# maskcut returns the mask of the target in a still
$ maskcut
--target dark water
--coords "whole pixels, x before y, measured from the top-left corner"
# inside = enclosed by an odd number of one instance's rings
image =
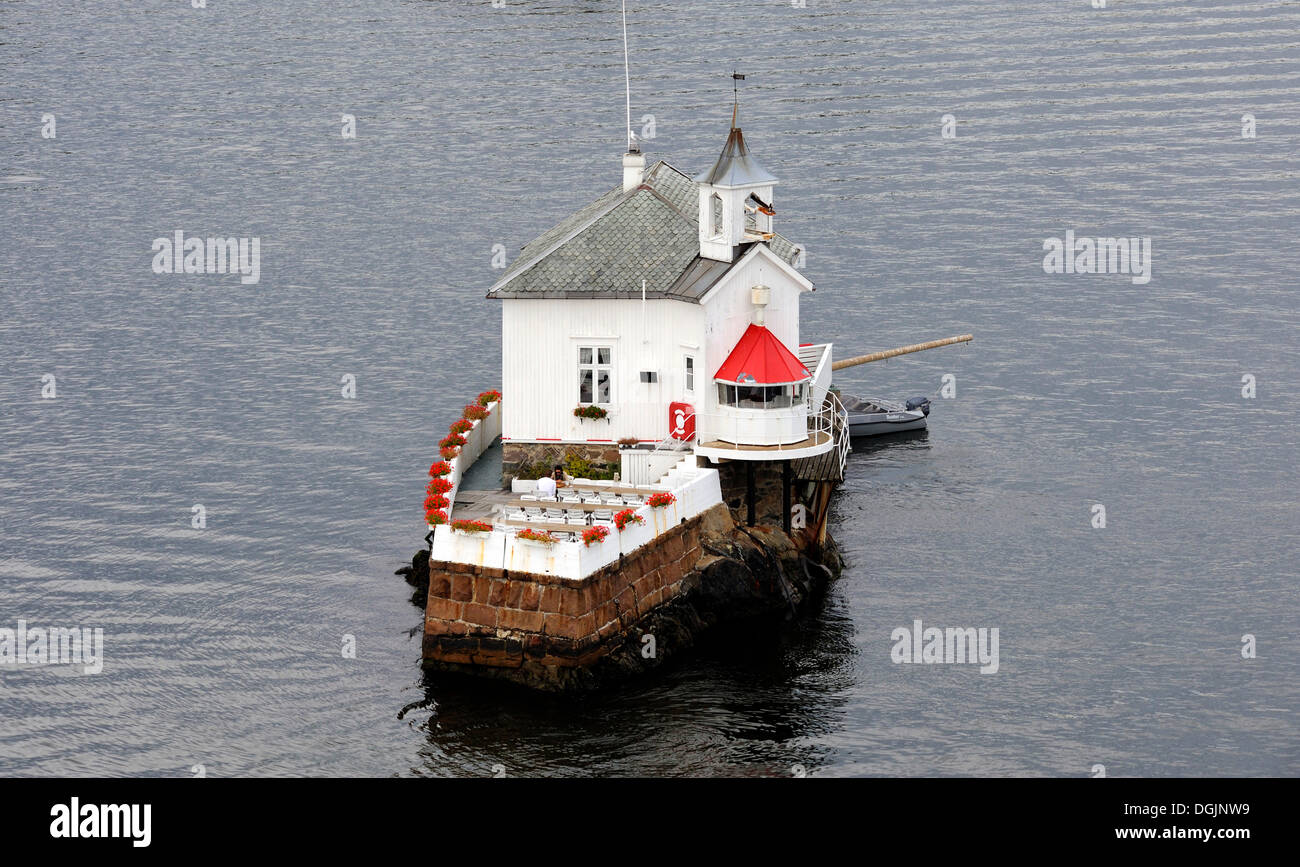
[[[861,447],[833,518],[851,565],[814,615],[781,631],[742,629],[666,673],[599,696],[557,699],[421,680],[417,612],[393,570],[420,544],[424,470],[461,403],[499,380],[499,309],[485,300],[494,243],[516,247],[618,181],[623,119],[621,48],[614,2],[246,2],[0,3],[0,623],[103,627],[107,663],[98,677],[55,667],[0,668],[0,774],[244,775],[522,775],[790,775],[1068,775],[1244,775],[1300,773],[1296,386],[1300,379],[1294,246],[1300,214],[1300,5],[1294,2],[951,2],[631,3],[634,112],[655,114],[653,152],[694,173],[713,160],[727,130],[732,65],[746,72],[741,119],[755,152],[777,176],[780,229],[809,248],[804,340],[835,340],[840,356],[970,331],[976,343],[847,371],[845,389],[890,396],[937,392],[944,373],[956,376],[957,398],[937,402],[928,436]],[[261,282],[152,274],[150,243],[175,231],[261,238]],[[999,627],[1001,671],[892,664],[890,632],[917,617],[930,625]],[[1042,241],[1071,229],[1081,236],[1150,236],[1155,277],[1044,275]],[[340,113],[357,116],[357,139],[342,139]],[[206,506],[207,528],[191,529],[191,505]],[[1258,658],[1240,656],[1243,634],[1257,636]],[[44,374],[57,376],[57,398],[40,399]],[[45,112],[56,115],[57,139],[40,137]],[[946,113],[957,117],[958,139],[940,137]],[[341,398],[343,375],[356,376],[357,399]],[[1106,529],[1089,526],[1096,503],[1107,507]],[[1257,138],[1240,136],[1245,112],[1256,116]],[[356,636],[356,659],[341,658],[343,635]],[[1257,398],[1240,396],[1244,374],[1257,378]]]

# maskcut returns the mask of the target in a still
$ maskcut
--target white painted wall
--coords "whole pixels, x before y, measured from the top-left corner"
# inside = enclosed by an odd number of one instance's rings
[[[702,256],[720,261],[731,261],[735,246],[741,244],[745,234],[746,217],[744,202],[752,192],[770,204],[774,203],[772,184],[755,187],[740,187],[710,186],[700,184],[698,191],[698,218],[700,247]],[[722,201],[722,231],[718,236],[713,233],[711,200],[716,194]],[[762,217],[759,224],[770,223],[768,218]]]
[[[693,405],[701,420],[718,412],[713,376],[755,317],[750,288],[759,283],[772,289],[765,316],[766,326],[797,356],[799,340],[799,296],[810,285],[794,276],[764,247],[754,247],[699,304],[675,300],[603,299],[502,299],[502,437],[508,441],[614,442],[627,436],[654,442],[669,435],[669,403],[681,400]],[[579,403],[578,348],[587,344],[613,347],[613,392],[608,421],[577,420],[571,413]],[[694,392],[685,389],[685,356],[695,357]],[[660,381],[650,384],[639,382],[640,370],[657,371]]]
[[[646,441],[666,438],[669,427],[669,403],[681,399],[696,405],[710,381],[704,371],[704,311],[698,304],[662,299],[643,302],[638,299],[503,299],[502,322],[503,388],[502,437],[512,440],[614,441],[630,435]],[[579,403],[578,346],[607,345],[613,348],[613,390],[609,421],[579,420],[571,414]],[[685,390],[685,355],[696,356],[695,393]],[[640,370],[657,371],[660,381],[646,385],[639,380]]]
[[[784,270],[762,254],[748,255],[702,300],[705,313],[705,356],[708,361],[707,378],[709,385],[697,410],[700,414],[697,430],[700,441],[717,438],[718,431],[709,429],[713,421],[721,417],[713,377],[754,318],[751,288],[759,283],[771,288],[770,301],[765,310],[765,325],[797,357],[799,340],[799,297],[805,289]]]

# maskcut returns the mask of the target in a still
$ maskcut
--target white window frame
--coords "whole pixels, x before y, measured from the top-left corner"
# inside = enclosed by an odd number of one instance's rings
[[[684,388],[685,392],[693,396],[695,393],[695,381],[696,377],[695,362],[695,357],[689,353],[684,356],[685,360],[684,367]]]
[[[613,356],[614,346],[612,342],[598,341],[581,341],[576,343],[577,375],[575,385],[579,404],[609,406],[615,402],[615,382]],[[582,375],[587,369],[592,372],[592,401],[582,400]],[[599,375],[602,370],[608,374],[609,386],[608,401],[599,401]],[[582,363],[582,350],[590,350],[592,361],[588,363]],[[608,363],[599,363],[600,350],[606,350],[608,354]]]

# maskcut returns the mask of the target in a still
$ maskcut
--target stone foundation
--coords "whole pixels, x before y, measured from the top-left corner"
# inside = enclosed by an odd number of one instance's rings
[[[668,603],[690,588],[695,564],[700,558],[701,515],[671,530],[631,554],[581,580],[440,561],[430,562],[423,649],[426,667],[471,666],[482,669],[511,670],[515,679],[537,685],[567,685],[573,670],[592,665],[626,640],[630,631],[660,605]]]
[[[620,458],[617,443],[549,443],[505,442],[503,446],[503,462],[502,467],[503,485],[508,486],[513,478],[537,478],[527,471],[537,464],[542,463],[549,468],[557,464],[564,464],[568,458],[575,457],[586,461],[595,469],[605,472],[618,472]]]
[[[784,534],[778,525],[738,526],[726,505],[720,504],[662,535],[655,541],[580,581],[436,560],[429,563],[422,661],[427,669],[497,678],[548,691],[598,687],[647,670],[692,646],[701,634],[718,622],[769,615],[789,619],[841,569],[834,541],[808,533]]]

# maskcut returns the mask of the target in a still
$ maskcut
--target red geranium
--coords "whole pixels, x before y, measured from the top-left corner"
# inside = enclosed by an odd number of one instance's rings
[[[491,532],[493,528],[491,524],[480,520],[464,519],[451,522],[452,529],[467,532]]]
[[[491,403],[500,401],[502,396],[500,391],[492,389],[480,393],[477,398],[478,405],[485,407]]]
[[[444,448],[449,446],[453,446],[457,447],[465,445],[466,439],[458,433],[451,433],[439,442],[439,446]]]
[[[452,490],[453,486],[449,480],[441,477],[435,477],[429,483],[425,491],[430,494],[447,494]]]
[[[677,501],[674,495],[666,492],[652,494],[647,500],[647,504],[655,508],[663,508]]]
[[[435,526],[442,525],[447,523],[447,516],[444,511],[433,509],[428,509],[425,514],[427,524]]]
[[[450,431],[453,435],[465,434],[473,428],[473,422],[465,418],[461,418],[453,422],[449,427]]]
[[[450,504],[448,498],[442,494],[432,493],[425,498],[424,505],[426,511],[432,509],[446,509]]]
[[[446,461],[440,460],[432,463],[429,469],[429,475],[432,477],[444,476],[450,474],[452,470],[451,465]]]
[[[540,531],[530,528],[525,528],[518,531],[517,536],[520,538],[537,542],[549,545],[556,543],[556,538],[546,531]]]
[[[590,546],[594,543],[601,543],[606,539],[609,533],[608,527],[603,525],[594,525],[585,530],[582,534],[582,538],[586,546]]]
[[[457,457],[459,453],[459,447],[447,445],[440,447],[440,454],[444,459],[448,461]]]
[[[464,418],[470,420],[478,420],[485,419],[489,414],[488,410],[484,407],[476,404],[470,404],[465,407],[463,411]]]
[[[637,515],[634,508],[628,508],[617,513],[614,517],[615,524],[620,532],[624,531],[626,527],[629,523],[644,524],[645,520],[643,516]]]

